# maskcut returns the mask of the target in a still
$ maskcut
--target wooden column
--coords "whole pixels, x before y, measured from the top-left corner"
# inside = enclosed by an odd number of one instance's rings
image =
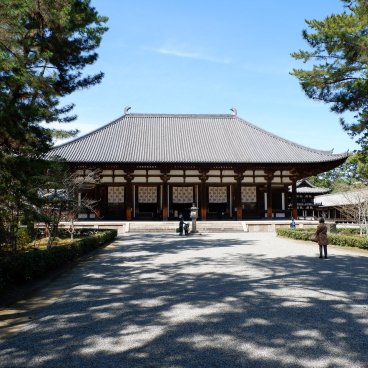
[[[167,221],[169,216],[169,212],[168,193],[168,182],[169,176],[168,178],[167,172],[162,172],[163,174],[161,177],[163,187],[162,196],[163,196],[162,201],[162,213],[163,221]]]
[[[290,204],[289,199],[290,199],[289,186],[290,185],[286,184],[285,183],[283,191],[285,198],[285,218],[287,213],[290,208]]]
[[[272,219],[272,214],[273,210],[272,203],[272,188],[271,181],[268,180],[267,183],[267,219]]]
[[[168,201],[168,184],[167,182],[163,182],[163,189],[162,194],[163,192],[162,205],[162,213],[163,221],[167,221],[168,219],[169,214]]]
[[[297,179],[293,177],[292,180],[292,189],[291,202],[292,208],[291,213],[293,218],[296,219],[298,218],[297,200],[296,184],[297,180]]]
[[[239,221],[241,221],[243,216],[242,202],[241,195],[241,184],[244,177],[239,173],[236,177],[235,199],[235,206],[237,211],[236,218]]]
[[[206,183],[208,176],[206,175],[208,171],[207,170],[203,170],[199,173],[201,173],[200,180],[201,180],[200,189],[200,208],[201,220],[206,220],[207,216],[207,200]]]
[[[132,184],[133,176],[130,174],[126,174],[128,175],[125,175],[126,182],[125,187],[125,194],[126,214],[126,219],[127,221],[131,221],[132,219],[133,195]]]
[[[103,198],[102,199],[101,191],[101,187],[98,185],[96,185],[94,192],[94,197],[96,201],[97,199],[97,205],[94,210],[96,216],[96,220],[100,219],[101,215],[104,211],[101,211],[101,207],[106,207],[106,205],[104,202],[107,199]],[[103,203],[103,206],[102,204]]]
[[[265,178],[267,182],[267,219],[272,219],[273,210],[272,199],[272,187],[273,175],[274,173],[270,171],[266,172],[264,173],[266,173],[266,177]]]
[[[107,186],[105,186],[97,185],[95,191],[95,199],[98,200],[98,206],[95,210],[96,218],[97,219],[103,218],[108,216],[108,191]]]

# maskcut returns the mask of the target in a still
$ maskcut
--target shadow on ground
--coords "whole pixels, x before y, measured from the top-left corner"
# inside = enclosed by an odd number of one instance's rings
[[[269,257],[256,238],[241,239],[237,238],[217,239],[213,236],[202,236],[185,238],[157,235],[132,235],[120,239],[116,244],[102,251],[99,257],[88,261],[65,276],[66,290],[55,303],[40,310],[32,316],[33,320],[22,330],[0,343],[0,367],[173,367],[177,368],[208,367],[330,367],[364,368],[368,359],[367,346],[368,330],[367,287],[368,277],[367,272],[368,258],[354,255],[337,255],[326,261],[303,255]]]

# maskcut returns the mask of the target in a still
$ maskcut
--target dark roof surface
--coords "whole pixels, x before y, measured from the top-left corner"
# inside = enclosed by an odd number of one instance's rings
[[[298,194],[323,194],[327,193],[331,191],[331,189],[322,187],[318,187],[314,185],[307,180],[303,179],[296,182],[296,190]],[[289,190],[291,193],[291,186],[289,186]]]
[[[53,148],[47,157],[59,156],[70,162],[139,163],[312,163],[337,161],[347,157],[348,153],[334,154],[330,151],[322,151],[302,146],[266,131],[234,115],[192,115],[170,114],[128,114],[86,135],[64,144]]]
[[[330,192],[330,189],[326,188],[322,188],[314,187],[316,188],[304,187],[300,187],[295,189],[298,194],[322,194]]]

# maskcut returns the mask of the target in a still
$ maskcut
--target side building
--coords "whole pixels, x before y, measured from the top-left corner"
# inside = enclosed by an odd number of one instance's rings
[[[319,207],[321,204],[318,200],[314,199],[318,196],[326,194],[332,191],[328,188],[318,187],[312,184],[306,179],[302,179],[297,181],[296,185],[297,197],[297,214],[299,219],[313,219],[318,216],[319,212]],[[293,187],[289,186],[289,203],[291,203],[292,193],[292,188]]]
[[[176,219],[181,213],[187,218],[193,202],[198,206],[200,219],[268,219],[297,217],[297,183],[300,179],[333,169],[346,161],[348,153],[335,154],[331,151],[321,151],[302,146],[259,128],[236,115],[148,114],[127,113],[114,121],[86,135],[52,149],[48,154],[47,159],[62,158],[80,175],[85,176],[92,170],[99,170],[99,179],[81,191],[80,196],[98,200],[97,216],[87,213],[80,214],[80,218],[98,218],[106,220],[161,220]]]
[[[368,189],[358,189],[349,191],[330,194],[316,196],[315,201],[318,206],[318,216],[324,217],[327,219],[337,222],[365,223],[367,221],[368,213]]]

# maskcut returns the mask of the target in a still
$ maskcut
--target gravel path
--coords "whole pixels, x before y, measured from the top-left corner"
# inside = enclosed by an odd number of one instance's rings
[[[182,237],[170,234],[129,235],[123,236],[98,254],[65,273],[31,300],[18,304],[18,318],[23,321],[0,339],[0,367],[128,367],[163,367],[182,368],[219,367],[234,368],[239,367],[364,368],[368,366],[368,253],[329,247],[330,258],[326,260],[317,258],[317,246],[311,243],[278,238],[272,233],[244,233],[240,234],[210,234]]]

